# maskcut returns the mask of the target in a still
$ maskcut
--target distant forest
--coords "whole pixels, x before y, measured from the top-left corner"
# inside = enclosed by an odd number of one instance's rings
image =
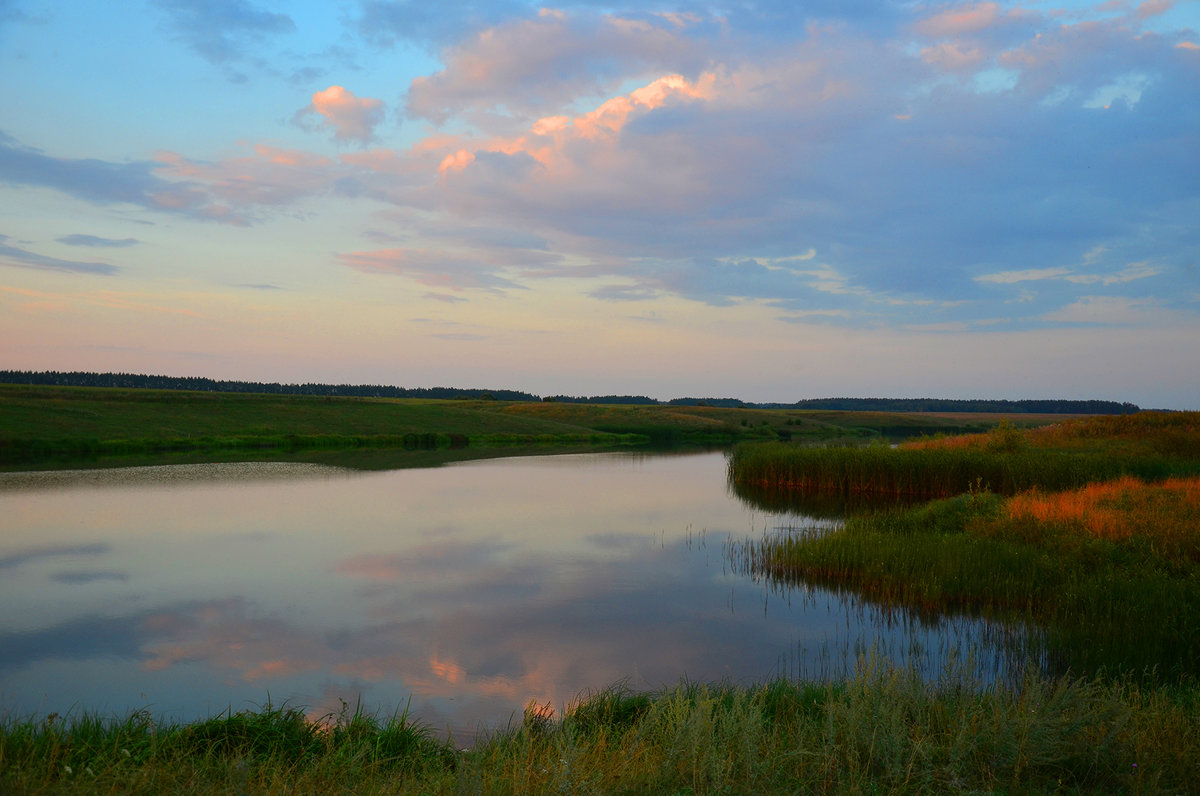
[[[0,383],[65,386],[160,389],[218,392],[334,396],[445,399],[489,399],[511,401],[539,401],[539,396],[519,391],[445,388],[404,388],[382,385],[285,384],[211,379],[200,377],[177,377],[119,373],[0,371]]]
[[[210,379],[201,377],[152,376],[143,374],[0,370],[0,383],[40,385],[158,389],[245,393],[405,398],[468,399],[604,404],[712,406],[716,407],[907,412],[957,412],[1073,414],[1132,414],[1141,410],[1134,403],[1093,400],[996,400],[853,398],[806,399],[790,403],[751,403],[731,398],[679,398],[664,402],[646,396],[612,395],[577,397],[562,395],[541,397],[527,392],[497,389],[427,388],[405,388],[383,385],[284,384]]]

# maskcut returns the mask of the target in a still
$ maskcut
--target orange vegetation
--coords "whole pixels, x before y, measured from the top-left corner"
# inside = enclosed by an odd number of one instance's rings
[[[905,449],[918,450],[969,449],[975,448],[980,449],[984,448],[989,438],[988,433],[971,433],[945,437],[940,437],[928,439],[916,439],[903,442],[900,447]]]
[[[1014,520],[1030,519],[1043,523],[1072,526],[1096,537],[1118,542],[1140,537],[1176,552],[1191,551],[1192,556],[1200,552],[1200,477],[1176,478],[1149,484],[1132,477],[1123,477],[1112,481],[1094,483],[1077,490],[1058,493],[1025,492],[1007,501],[1006,514]]]
[[[912,449],[1009,449],[1026,446],[1032,449],[1054,449],[1064,451],[1113,451],[1128,455],[1158,455],[1191,459],[1200,458],[1200,412],[1173,412],[1143,411],[1136,414],[1071,418],[1055,424],[1021,430],[1002,419],[1000,426],[988,432],[905,442],[902,447]]]

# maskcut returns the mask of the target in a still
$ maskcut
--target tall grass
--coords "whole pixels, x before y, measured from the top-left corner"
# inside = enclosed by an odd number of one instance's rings
[[[728,475],[736,488],[752,487],[847,496],[868,495],[934,498],[953,496],[981,486],[1001,494],[1012,494],[1035,487],[1054,490],[1075,488],[1091,482],[1129,476],[1157,480],[1168,476],[1200,473],[1200,413],[1147,413],[1116,418],[1090,418],[1050,428],[1022,431],[1004,423],[987,433],[906,443],[895,449],[880,445],[861,447],[806,447],[774,443],[743,443],[732,451]]]
[[[1050,453],[1032,450],[1003,451],[949,448],[927,450],[895,449],[877,445],[860,448],[834,447],[803,447],[774,443],[745,443],[734,448],[729,465],[730,480],[736,487],[753,486],[845,496],[907,496],[925,498],[946,497],[964,493],[974,486],[984,486],[997,493],[1010,494],[1030,488],[1063,489],[1124,475],[1135,475],[1145,478],[1162,478],[1175,471],[1172,462],[1159,458],[1126,458],[1096,453],[1086,454]]]
[[[1171,458],[1200,459],[1200,412],[1165,412],[1145,411],[1129,415],[1076,418],[1021,431],[1006,422],[988,432],[910,441],[903,444],[906,449],[972,448],[981,449],[1017,446],[1049,450],[1123,452],[1129,455],[1155,455]]]
[[[903,605],[932,614],[949,610],[979,613],[1013,621],[1033,621],[1047,628],[1051,657],[1061,669],[1079,672],[1151,670],[1163,678],[1200,675],[1200,478],[1174,479],[1152,484],[1128,478],[1058,494],[1031,491],[1008,499],[988,493],[969,494],[907,510],[894,510],[849,518],[843,528],[829,534],[771,537],[753,545],[748,557],[753,571],[783,583],[802,581],[849,589],[876,603]]]
[[[855,675],[842,684],[779,681],[753,686],[684,683],[649,695],[613,688],[569,705],[557,719],[543,709],[527,711],[525,720],[460,751],[400,718],[385,723],[355,714],[329,724],[307,722],[300,711],[267,709],[181,726],[157,726],[144,714],[111,723],[91,718],[0,723],[0,791],[16,793],[495,793],[499,794],[940,792],[1101,793],[1177,793],[1193,789],[1200,773],[1200,695],[1195,688],[1148,689],[1128,681],[1030,676],[1012,688],[983,687],[953,670],[932,684],[911,672],[864,659]]]
[[[358,710],[311,721],[302,709],[267,705],[259,710],[227,714],[191,724],[159,724],[148,712],[137,712],[123,720],[106,720],[90,714],[68,719],[53,715],[38,721],[7,721],[0,725],[0,793],[215,793],[288,792],[298,787],[313,792],[354,792],[359,784],[391,783],[401,792],[408,783],[435,783],[452,772],[456,759],[455,751],[401,713],[382,720]]]

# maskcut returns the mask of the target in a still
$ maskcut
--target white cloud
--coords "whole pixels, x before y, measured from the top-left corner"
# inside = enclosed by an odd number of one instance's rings
[[[1071,273],[1070,269],[1063,267],[1052,267],[1054,268],[1032,269],[1000,272],[978,276],[973,279],[979,282],[997,284],[1013,284],[1021,282],[1063,278]]]
[[[1109,285],[1122,284],[1163,274],[1163,268],[1151,265],[1146,261],[1131,264],[1117,272],[1106,274],[1075,274],[1065,277],[1066,281],[1081,284],[1096,284]]]
[[[1143,324],[1154,320],[1154,315],[1160,308],[1157,302],[1153,300],[1111,296],[1087,296],[1060,309],[1043,315],[1042,320],[1061,323],[1106,325],[1104,326]]]

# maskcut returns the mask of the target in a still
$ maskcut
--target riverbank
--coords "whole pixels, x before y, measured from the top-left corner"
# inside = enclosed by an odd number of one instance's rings
[[[908,508],[865,509],[832,533],[779,534],[741,545],[730,554],[750,573],[783,584],[810,584],[852,591],[873,603],[930,613],[963,612],[1040,626],[1047,631],[1043,658],[1052,670],[1094,674],[1104,672],[1173,680],[1200,676],[1200,437],[1200,413],[1145,413],[1121,418],[1093,418],[1025,432],[1003,426],[983,435],[910,443],[898,449],[802,449],[778,445],[737,447],[730,463],[731,480],[752,492],[769,486],[779,492],[937,496],[958,491],[958,496]]]
[[[185,457],[244,458],[248,454],[299,454],[317,451],[545,449],[725,444],[756,439],[860,440],[986,429],[1000,420],[992,414],[969,418],[958,415],[752,409],[709,406],[571,404],[548,402],[273,395],[138,389],[33,386],[0,384],[0,467],[15,469],[100,465]],[[1020,422],[1031,425],[1046,424],[1057,416],[1027,415]]]
[[[1131,682],[1030,676],[1014,687],[984,687],[950,671],[932,686],[918,676],[867,661],[856,676],[839,684],[779,681],[755,686],[681,684],[655,693],[631,693],[617,687],[581,699],[558,715],[553,706],[529,706],[523,719],[463,750],[400,715],[382,719],[351,710],[314,720],[301,709],[271,706],[185,725],[160,725],[144,712],[109,721],[95,716],[55,717],[0,723],[0,790],[19,794],[351,792],[356,793],[727,793],[866,792],[1179,793],[1194,789],[1200,757],[1200,692],[1193,686],[1149,690]]]

